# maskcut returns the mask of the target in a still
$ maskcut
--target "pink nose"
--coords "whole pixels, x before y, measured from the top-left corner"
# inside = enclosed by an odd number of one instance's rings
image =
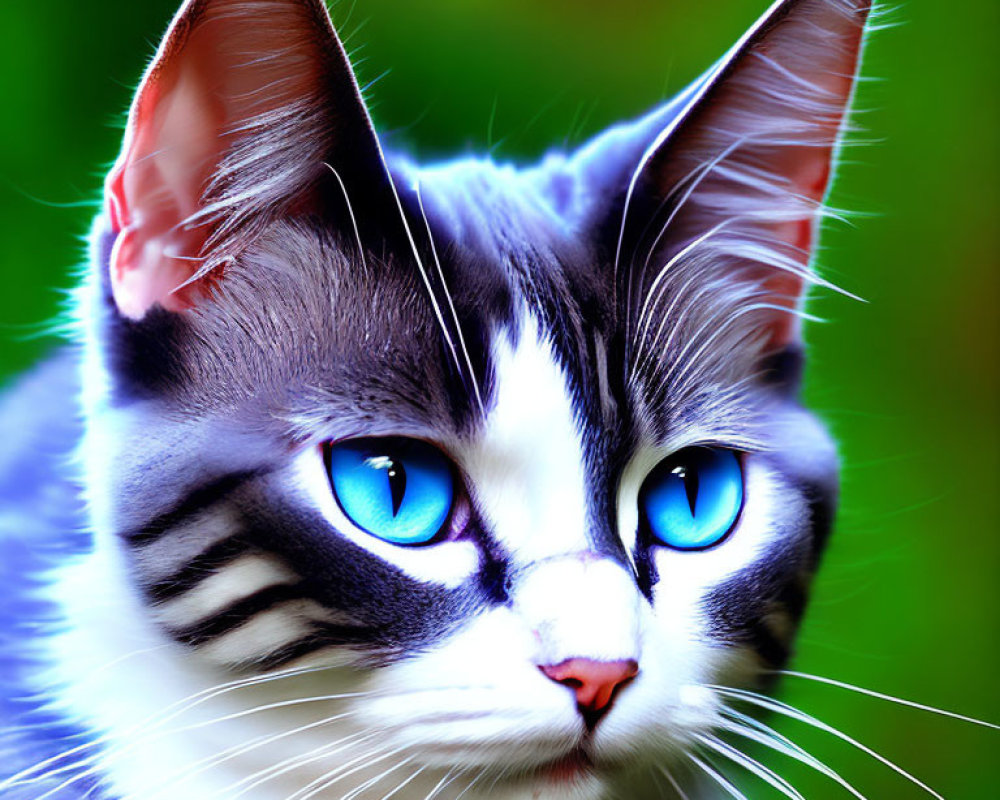
[[[538,667],[548,678],[573,690],[576,696],[578,706],[586,718],[596,720],[611,704],[617,690],[638,674],[638,665],[635,660],[599,661],[583,658],[572,658],[555,665],[543,665]]]

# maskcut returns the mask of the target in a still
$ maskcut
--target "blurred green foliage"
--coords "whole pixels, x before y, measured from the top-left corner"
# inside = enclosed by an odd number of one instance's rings
[[[1000,5],[994,0],[969,0],[959,5],[912,0],[886,18],[901,25],[871,35],[857,105],[865,145],[846,149],[832,202],[856,213],[851,225],[831,223],[824,234],[820,263],[824,274],[869,302],[859,303],[832,294],[816,298],[812,310],[830,321],[811,328],[807,400],[829,421],[843,448],[843,510],[800,642],[799,668],[1000,721],[997,689],[1000,456],[998,385],[998,103],[995,45],[1000,29]],[[765,0],[617,0],[358,0],[333,9],[363,82],[378,79],[367,91],[379,129],[423,157],[489,149],[496,159],[530,160],[552,146],[571,145],[616,120],[637,115],[685,85],[725,50],[765,7]],[[5,2],[0,30],[0,84],[5,124],[0,127],[0,271],[0,378],[37,360],[53,342],[45,335],[73,278],[104,168],[114,159],[131,90],[174,9],[174,0],[64,0],[54,3]],[[906,766],[949,798],[995,798],[997,733],[833,689],[789,679],[782,696]],[[921,793],[889,770],[829,736],[790,722],[779,728],[836,768],[872,798],[917,798]],[[766,759],[792,778],[809,799],[843,795],[831,782],[772,754]],[[748,778],[750,797],[771,797],[770,789]]]

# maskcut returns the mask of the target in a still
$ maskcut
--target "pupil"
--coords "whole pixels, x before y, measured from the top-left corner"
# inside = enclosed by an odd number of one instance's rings
[[[696,507],[699,485],[697,469],[690,469],[685,466],[677,466],[670,471],[683,481],[687,500],[692,517],[696,517]]]
[[[389,483],[392,505],[392,511],[393,517],[397,516],[403,501],[406,489],[406,473],[401,463],[395,461],[388,458],[388,468],[386,472]]]

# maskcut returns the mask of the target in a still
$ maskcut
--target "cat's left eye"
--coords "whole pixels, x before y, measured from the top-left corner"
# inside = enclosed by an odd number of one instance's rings
[[[421,440],[396,437],[353,439],[329,445],[326,449],[326,463],[334,496],[343,513],[358,527],[376,537],[399,545],[417,545],[430,543],[439,536],[449,519],[455,498],[455,479],[453,465],[440,450]]]
[[[708,548],[721,542],[735,525],[743,505],[743,473],[740,457],[731,450],[708,447],[690,447],[679,451],[661,462],[649,475],[641,488],[639,498],[640,511],[645,527],[657,543],[679,550],[698,550]]]

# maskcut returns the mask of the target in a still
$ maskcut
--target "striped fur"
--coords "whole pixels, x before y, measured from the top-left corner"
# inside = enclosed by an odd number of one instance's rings
[[[796,399],[803,354],[799,323],[808,286],[828,286],[809,266],[833,161],[844,132],[868,5],[864,0],[778,1],[736,47],[694,86],[644,119],[614,128],[573,154],[553,154],[535,168],[520,170],[477,158],[426,167],[380,149],[341,48],[318,0],[188,0],[137,95],[123,155],[107,185],[110,212],[94,223],[91,273],[79,299],[87,335],[82,362],[74,361],[86,423],[80,448],[90,541],[39,584],[63,624],[29,645],[47,667],[30,683],[88,735],[65,774],[29,767],[49,747],[11,728],[2,742],[24,774],[0,785],[3,796],[28,797],[39,787],[70,798],[99,784],[110,797],[382,797],[396,785],[399,797],[543,798],[664,797],[643,765],[682,763],[722,719],[714,684],[753,688],[789,659],[836,505],[836,456],[823,427]],[[334,501],[323,460],[323,445],[343,439],[388,434],[432,441],[454,461],[461,485],[446,536],[430,546],[407,548],[379,540],[354,525]],[[718,547],[686,553],[657,545],[638,517],[640,486],[660,460],[694,444],[741,451],[746,498],[734,532]],[[638,670],[600,721],[580,715],[572,694],[539,670],[572,659],[637,662]],[[214,59],[212,115],[186,76],[196,56]],[[201,131],[197,163],[186,165],[181,130]],[[186,284],[166,292],[162,271],[182,270]],[[8,685],[28,689],[25,659]],[[180,129],[170,125],[175,108],[189,109]],[[281,22],[270,39],[263,19]]]

